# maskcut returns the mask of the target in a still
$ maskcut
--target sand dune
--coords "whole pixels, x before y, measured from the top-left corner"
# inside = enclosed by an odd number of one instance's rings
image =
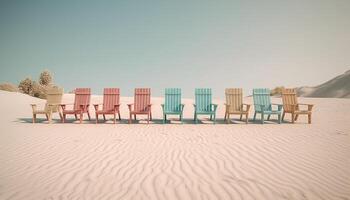
[[[336,77],[320,85],[313,87],[302,87],[298,88],[298,92],[301,96],[308,97],[319,97],[340,98],[350,98],[350,70],[343,74]]]
[[[204,124],[194,125],[191,119],[193,114],[192,99],[185,99],[185,125],[174,124],[160,125],[162,98],[153,98],[153,113],[155,120],[151,125],[139,124],[128,125],[125,118],[128,114],[126,104],[133,100],[128,97],[122,98],[122,113],[123,121],[115,125],[110,121],[99,125],[86,121],[80,125],[72,119],[66,125],[55,121],[52,125],[45,122],[31,124],[31,112],[30,103],[43,103],[43,101],[21,94],[0,91],[1,130],[0,137],[0,199],[151,199],[328,199],[350,199],[350,127],[348,119],[350,112],[350,99],[314,99],[301,98],[300,102],[315,103],[314,124],[308,125],[304,117],[295,124],[286,123],[279,125],[273,122],[263,125],[253,122],[248,125],[236,121],[229,125],[224,124],[221,118],[215,126],[202,117]],[[219,118],[223,117],[224,110],[223,101],[215,100],[219,105]],[[64,102],[71,102],[73,95],[64,95]],[[92,103],[101,101],[101,96],[92,96]],[[251,98],[245,99],[251,103]],[[280,99],[273,99],[275,103]]]

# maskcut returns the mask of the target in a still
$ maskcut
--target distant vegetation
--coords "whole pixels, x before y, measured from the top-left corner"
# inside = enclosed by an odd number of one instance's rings
[[[28,77],[20,81],[19,85],[17,86],[11,83],[6,83],[0,84],[0,90],[3,90],[13,92],[21,92],[25,94],[27,94],[31,96],[40,98],[45,99],[46,97],[46,93],[49,88],[56,87],[58,87],[53,84],[53,79],[52,75],[48,70],[44,70],[40,75],[38,81],[34,81],[30,78]]]
[[[276,88],[272,89],[270,95],[273,96],[281,96],[282,92],[282,90],[286,87],[282,86],[278,86],[280,87],[274,87]]]

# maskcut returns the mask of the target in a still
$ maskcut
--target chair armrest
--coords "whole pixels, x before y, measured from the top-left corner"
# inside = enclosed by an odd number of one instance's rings
[[[32,108],[33,112],[35,112],[37,107],[37,105],[35,104],[30,104]]]
[[[308,111],[312,111],[313,106],[315,105],[312,104],[308,104],[298,103],[298,105],[308,106],[306,107],[308,107]]]
[[[133,110],[132,109],[133,104],[127,104],[129,111]]]
[[[246,107],[245,111],[249,112],[251,105],[249,104],[243,104],[242,103],[243,109],[245,105]]]
[[[100,104],[93,104],[93,105],[95,109],[95,111],[98,111],[99,109],[99,105],[102,105]]]
[[[214,112],[215,112],[218,106],[218,104],[211,104],[212,108],[213,106]]]
[[[271,105],[276,105],[278,108],[277,107],[278,111],[281,111],[283,106],[282,104],[276,104],[272,103]]]

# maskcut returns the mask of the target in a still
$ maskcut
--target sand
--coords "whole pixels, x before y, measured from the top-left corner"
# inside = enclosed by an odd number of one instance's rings
[[[253,122],[247,125],[237,121],[229,125],[224,124],[222,119],[224,112],[223,101],[215,100],[219,104],[218,113],[219,122],[215,126],[204,118],[203,124],[194,125],[191,119],[193,115],[192,100],[185,99],[185,122],[182,126],[174,120],[173,124],[161,125],[161,98],[152,98],[154,122],[148,125],[142,119],[141,124],[128,125],[126,119],[128,115],[126,103],[133,101],[130,97],[122,97],[122,122],[114,124],[110,121],[96,125],[94,121],[79,124],[71,119],[67,124],[61,124],[58,120],[49,125],[45,120],[36,124],[32,124],[30,103],[43,103],[43,101],[22,94],[0,91],[0,126],[0,199],[24,199],[28,200],[55,199],[231,199],[350,199],[350,99],[321,99],[301,98],[300,102],[315,103],[313,125],[306,124],[306,118],[302,116],[296,124],[285,123],[278,125],[275,120],[264,125]],[[74,96],[65,94],[63,102],[70,102]],[[101,97],[93,96],[92,103],[100,102]],[[250,97],[245,100],[251,102]],[[272,99],[278,103],[279,99]]]

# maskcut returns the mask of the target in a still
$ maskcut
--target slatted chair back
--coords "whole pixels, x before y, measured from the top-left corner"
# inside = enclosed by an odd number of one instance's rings
[[[226,90],[225,88],[226,104],[229,105],[230,105],[229,110],[229,112],[240,111],[242,110],[243,100],[243,93],[241,88],[227,88]]]
[[[181,110],[181,89],[179,88],[166,88],[165,91],[165,97],[164,110],[168,112],[180,112]]]
[[[137,113],[138,112],[148,111],[149,107],[147,106],[150,104],[151,94],[151,89],[149,88],[135,88],[134,103],[134,109]]]
[[[63,94],[63,89],[61,88],[54,87],[47,90],[46,96],[47,102],[45,106],[45,111],[48,112],[49,112],[51,108],[52,113],[53,112],[57,112],[61,103]],[[50,105],[52,106],[49,106]]]
[[[255,110],[259,112],[262,111],[260,105],[264,105],[264,110],[271,110],[271,104],[270,89],[266,88],[256,88],[258,89],[253,89],[253,98]]]
[[[76,88],[75,93],[74,110],[81,110],[81,107],[79,106],[83,105],[84,107],[84,108],[83,112],[87,111],[88,107],[90,103],[91,95],[91,89],[89,88]]]
[[[209,88],[196,88],[195,91],[195,97],[196,111],[201,111],[203,112],[208,111],[208,112],[212,111],[211,107],[212,101],[212,90]]]
[[[286,88],[282,90],[282,97],[283,107],[284,111],[289,112],[293,111],[294,105],[296,105],[298,104],[297,99],[297,94],[296,89],[288,88]]]
[[[103,105],[103,110],[106,111],[113,111],[115,109],[115,105],[118,105],[120,101],[120,89],[118,88],[104,88]]]

